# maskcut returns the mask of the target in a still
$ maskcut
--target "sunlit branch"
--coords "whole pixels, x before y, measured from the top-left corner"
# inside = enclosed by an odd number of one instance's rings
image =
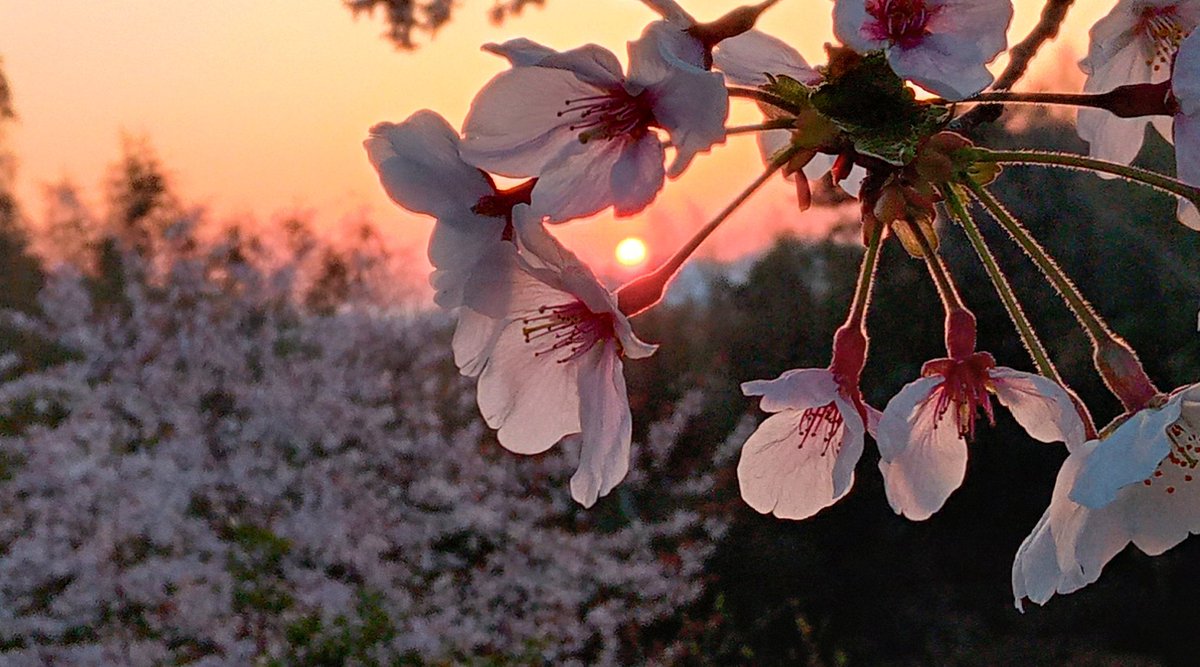
[[[773,175],[793,157],[797,149],[789,148],[776,157],[756,179],[670,258],[655,270],[628,283],[617,290],[618,307],[621,311],[630,317],[645,311],[661,299],[670,281],[700,245],[738,208]]]

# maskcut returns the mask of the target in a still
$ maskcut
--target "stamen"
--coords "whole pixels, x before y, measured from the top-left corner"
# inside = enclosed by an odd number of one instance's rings
[[[886,41],[904,48],[911,48],[919,43],[930,34],[928,27],[930,20],[941,10],[942,6],[928,6],[925,0],[867,0],[865,10],[874,21],[867,21],[863,28],[870,38],[879,41]]]
[[[933,390],[928,400],[935,400],[935,429],[953,408],[953,416],[958,435],[965,439],[973,439],[978,412],[982,409],[990,425],[995,425],[994,409],[990,398],[995,389],[988,373],[995,362],[985,353],[977,353],[963,360],[946,359],[928,363],[924,375],[938,374],[945,378],[944,382]]]
[[[797,447],[802,450],[810,440],[819,440],[822,448],[820,456],[826,456],[836,439],[836,447],[839,451],[842,439],[838,436],[844,426],[844,420],[835,403],[832,401],[824,406],[806,409],[802,415],[797,427],[800,435],[800,441]]]
[[[1164,477],[1164,467],[1170,475],[1165,481],[1171,481],[1178,484],[1179,472],[1183,472],[1182,481],[1189,484],[1194,478],[1192,472],[1200,463],[1200,428],[1186,415],[1182,414],[1177,420],[1166,427],[1165,432],[1173,447],[1149,479],[1144,480],[1144,485],[1153,486],[1155,481]],[[1177,486],[1166,486],[1166,493],[1171,494],[1175,492]]]
[[[615,339],[612,313],[593,313],[580,301],[570,303],[539,307],[535,314],[522,318],[522,331],[526,343],[533,343],[541,346],[533,355],[537,357],[549,354],[561,354],[556,363],[564,363],[577,359],[602,340]]]
[[[1144,40],[1143,44],[1147,53],[1145,65],[1152,66],[1155,71],[1169,65],[1183,38],[1187,36],[1189,30],[1178,15],[1176,5],[1162,7],[1145,7],[1134,30],[1135,34],[1140,35]]]
[[[628,135],[636,138],[646,131],[654,120],[648,101],[643,95],[633,96],[622,90],[617,90],[611,93],[564,100],[564,108],[556,113],[558,118],[568,117],[571,122],[567,127],[570,131],[579,132],[579,139],[582,144],[597,139],[608,139]]]

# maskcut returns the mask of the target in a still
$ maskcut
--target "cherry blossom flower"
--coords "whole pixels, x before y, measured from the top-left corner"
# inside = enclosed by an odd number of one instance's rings
[[[768,84],[771,76],[785,76],[810,86],[821,83],[821,74],[810,66],[800,53],[782,40],[757,30],[751,30],[738,36],[724,40],[714,50],[714,66],[722,72],[728,82],[735,85],[759,87]],[[760,131],[756,137],[764,162],[769,162],[772,157],[791,144],[794,131],[789,129]],[[801,169],[807,181],[817,180],[834,167],[837,156],[824,153],[814,153]],[[845,178],[837,182],[851,196],[857,197],[866,170],[856,165]],[[786,118],[786,113],[773,107],[763,106],[764,114],[770,119]],[[805,183],[796,182],[803,209],[810,196]],[[795,174],[788,174],[786,178],[795,179]]]
[[[1194,32],[1181,42],[1174,64],[1171,80],[1172,93],[1179,108],[1173,119],[1173,140],[1175,145],[1176,171],[1179,179],[1190,184],[1200,186],[1200,37],[1200,33]],[[1186,199],[1180,199],[1177,208],[1177,215],[1180,221],[1189,227],[1200,230],[1200,214],[1193,203]],[[1200,6],[1195,10],[1200,14]]]
[[[517,245],[500,241],[491,246],[469,286],[453,343],[456,362],[464,374],[478,377],[477,402],[487,425],[498,430],[499,443],[515,453],[536,454],[544,451],[568,434],[581,433],[580,466],[571,480],[571,495],[586,507],[610,491],[628,472],[632,424],[620,358],[645,358],[657,348],[637,339],[614,297],[577,258],[548,234],[527,205],[517,205],[513,211]]]
[[[560,53],[522,39],[486,48],[509,59],[513,68],[496,76],[477,94],[465,123],[462,155],[467,161],[489,171],[511,177],[539,176],[530,201],[535,214],[555,223],[590,215],[612,206],[619,217],[642,211],[656,196],[666,176],[677,177],[697,154],[724,140],[728,100],[721,75],[704,70],[704,46],[672,24],[660,20],[649,25],[639,40],[629,43],[629,73],[623,76],[615,55],[593,44]],[[676,152],[670,168],[664,171],[664,144],[654,128],[663,128]]]
[[[1200,473],[1195,469],[1200,455],[1200,384],[1177,389],[1163,405],[1140,410],[1100,439],[1072,448],[1058,475],[1049,507],[1016,553],[1012,581],[1016,605],[1020,609],[1023,597],[1043,605],[1054,593],[1070,593],[1097,580],[1107,562],[1131,542],[1147,555],[1158,555],[1180,543],[1191,533],[1200,532],[1200,485],[1195,482]]]
[[[897,75],[945,98],[955,100],[967,98],[983,90],[994,79],[985,66],[1007,47],[1006,31],[1012,16],[1012,3],[1008,0],[836,0],[834,8],[835,34],[843,43],[859,52],[884,50],[891,66]]]
[[[796,369],[784,373],[777,379],[742,383],[742,392],[748,396],[762,396],[761,409],[774,414],[761,423],[744,445],[738,467],[738,477],[742,497],[755,510],[787,519],[804,519],[831,505],[848,493],[854,482],[854,469],[863,451],[864,423],[854,401],[846,396],[833,371],[826,369]]]
[[[394,202],[413,212],[430,215],[436,218],[428,249],[429,261],[435,267],[429,281],[436,291],[435,303],[450,310],[462,304],[463,287],[475,265],[485,250],[502,237],[506,223],[503,217],[492,217],[475,213],[473,209],[485,198],[497,194],[489,176],[459,158],[459,138],[457,133],[439,114],[423,109],[401,123],[379,123],[372,128],[364,146],[385,190]]]
[[[1182,40],[1200,23],[1200,4],[1191,0],[1120,0],[1112,10],[1090,29],[1089,54],[1078,65],[1087,76],[1084,92],[1102,93],[1126,84],[1155,83],[1167,80],[1173,60]],[[1078,111],[1077,128],[1080,137],[1088,142],[1090,156],[1125,164],[1131,163],[1141,149],[1147,123],[1151,125],[1166,139],[1172,140],[1171,119],[1164,116],[1120,118],[1104,110],[1085,108]]]
[[[994,420],[991,395],[995,395],[1031,437],[1043,442],[1064,442],[1071,446],[1085,441],[1085,428],[1068,393],[1059,385],[1041,376],[997,366],[989,353],[975,353],[963,359],[940,359],[926,363],[921,378],[905,386],[886,406],[880,420],[877,437],[887,497],[894,511],[913,520],[924,520],[940,509],[950,494],[961,485],[965,474],[967,457],[967,439],[973,436],[978,411],[982,409],[990,422]]]

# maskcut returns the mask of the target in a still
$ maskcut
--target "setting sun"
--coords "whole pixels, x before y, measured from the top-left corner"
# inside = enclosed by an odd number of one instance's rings
[[[615,256],[618,262],[625,266],[635,266],[645,261],[647,254],[647,248],[645,243],[641,239],[634,237],[628,237],[621,241],[615,248]]]

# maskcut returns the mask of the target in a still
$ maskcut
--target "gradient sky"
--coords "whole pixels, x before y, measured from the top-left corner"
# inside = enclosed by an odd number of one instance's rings
[[[625,46],[654,15],[637,0],[553,0],[497,27],[484,17],[491,0],[461,0],[455,20],[415,52],[399,52],[381,36],[381,21],[352,17],[339,0],[209,0],[194,2],[154,0],[0,0],[0,48],[20,119],[7,139],[18,159],[18,194],[33,219],[41,216],[44,185],[70,178],[95,204],[108,167],[119,157],[122,133],[148,139],[184,200],[205,205],[217,220],[251,216],[261,219],[296,210],[315,210],[324,225],[366,214],[406,242],[423,243],[430,225],[396,209],[384,195],[360,146],[369,126],[381,120],[401,121],[416,110],[431,107],[459,126],[476,91],[506,63],[479,50],[479,44],[523,35],[562,50],[593,41],[624,57]],[[608,261],[618,240],[632,234],[646,237],[653,254],[663,255],[734,196],[762,168],[750,137],[733,137],[668,187],[645,215],[613,223],[610,218],[567,224],[560,235],[586,258]],[[779,181],[757,197],[708,243],[707,254],[728,258],[760,246],[782,229],[813,233],[829,225],[830,212],[793,214],[788,188]],[[822,59],[821,44],[832,39],[828,3],[821,0],[785,0],[766,14],[759,27],[794,43],[812,62]],[[1086,29],[1113,4],[1112,0],[1077,0],[1059,45],[1040,58],[1042,67],[1030,80],[1062,79],[1086,44]],[[701,20],[713,18],[742,2],[735,0],[684,0],[684,4]],[[1023,36],[1036,19],[1041,2],[1018,0],[1012,36]],[[732,123],[754,122],[757,112],[746,103],[736,102]]]

